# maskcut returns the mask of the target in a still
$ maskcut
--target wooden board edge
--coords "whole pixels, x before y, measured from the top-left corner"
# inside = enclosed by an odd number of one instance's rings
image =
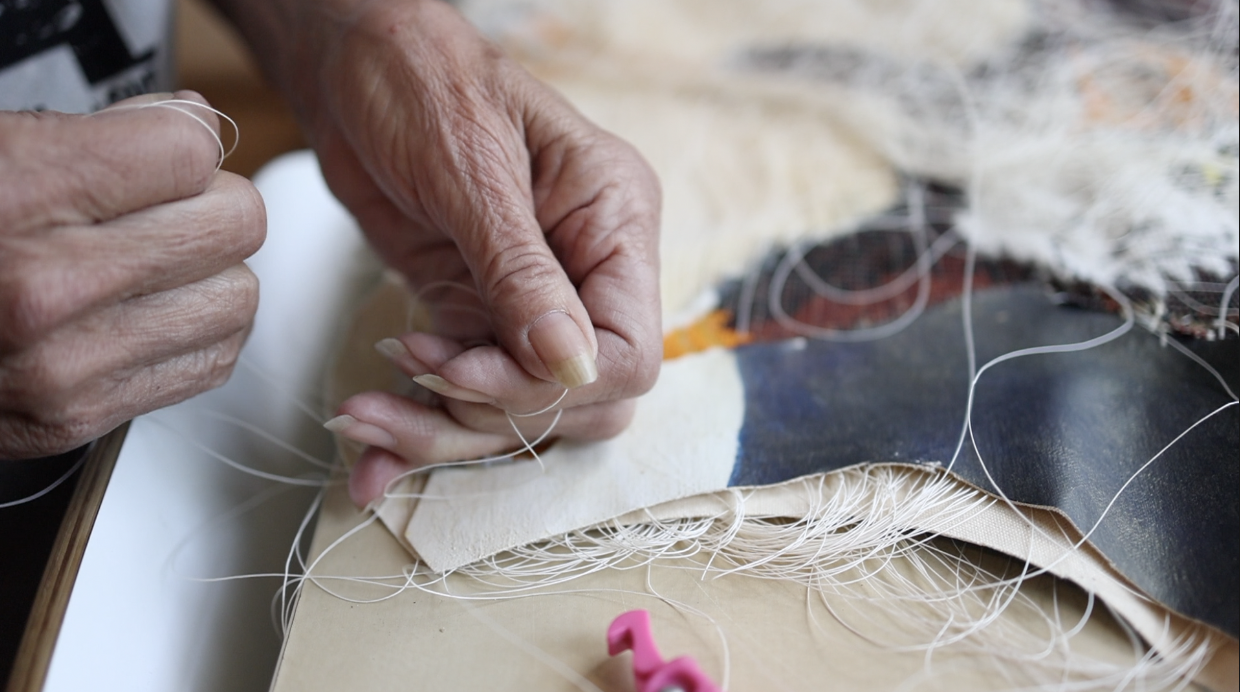
[[[42,577],[14,664],[6,692],[42,692],[60,630],[89,538],[130,424],[126,423],[96,441],[89,451]]]

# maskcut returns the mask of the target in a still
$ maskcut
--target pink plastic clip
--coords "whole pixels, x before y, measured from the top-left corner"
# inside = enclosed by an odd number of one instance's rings
[[[620,615],[610,625],[607,635],[609,654],[613,656],[630,649],[633,655],[632,664],[638,692],[668,692],[675,689],[684,692],[721,692],[720,688],[708,679],[691,657],[683,656],[668,662],[664,661],[658,651],[651,630],[649,613],[644,610],[633,610]]]

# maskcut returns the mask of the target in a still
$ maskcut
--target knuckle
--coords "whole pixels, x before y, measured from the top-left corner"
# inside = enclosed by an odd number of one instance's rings
[[[555,260],[536,246],[521,244],[500,249],[489,260],[483,273],[482,279],[487,291],[487,298],[489,303],[504,302],[519,298],[526,301],[532,292],[553,285],[562,277],[563,271]]]
[[[180,306],[178,313],[183,320],[199,323],[216,333],[222,330],[234,332],[246,329],[251,325],[256,315],[259,302],[259,279],[243,264],[238,264],[187,289],[186,296],[193,296]]]
[[[220,156],[219,147],[214,138],[208,135],[203,126],[197,122],[168,112],[167,117],[176,119],[170,121],[176,128],[172,137],[174,155],[170,156],[172,181],[176,189],[185,191],[190,194],[197,194],[206,190],[215,175]]]
[[[657,381],[662,362],[661,357],[661,348],[650,349],[638,349],[632,375],[629,385],[629,396],[637,396],[647,393],[653,388]]]
[[[232,338],[205,348],[195,356],[196,362],[194,369],[199,373],[197,378],[198,385],[196,393],[207,391],[221,387],[229,380],[235,368],[242,346],[242,340],[237,338]]]
[[[84,421],[69,421],[51,424],[22,418],[11,418],[7,420],[0,419],[0,438],[4,439],[0,447],[0,458],[10,458],[14,459],[46,457],[67,452],[79,447],[103,433],[105,426]]]
[[[626,429],[632,421],[636,410],[635,400],[627,399],[600,406],[592,417],[588,426],[586,439],[597,440],[609,439],[618,435]]]
[[[402,38],[401,31],[410,23],[407,5],[399,3],[371,3],[351,21],[345,30],[357,32],[362,35],[368,40],[393,40],[398,41]],[[389,39],[393,34],[396,39]]]
[[[15,378],[16,392],[19,399],[24,401],[33,410],[51,411],[59,408],[66,395],[72,392],[79,383],[79,378],[67,365],[64,358],[52,355],[51,349],[36,348],[24,358],[20,366],[20,375]]]
[[[40,384],[44,378],[42,374],[35,372],[24,363],[5,373],[0,381],[0,388],[6,407],[35,416],[41,417],[55,410],[57,404],[49,389]]]
[[[627,399],[643,395],[652,389],[657,381],[662,362],[662,350],[658,340],[649,346],[633,342],[625,342],[622,348],[614,351],[606,366],[600,365],[600,369],[614,374],[615,385],[608,393],[608,399]]]
[[[235,246],[245,258],[257,252],[266,239],[267,221],[265,202],[256,187],[248,180],[240,176],[226,172],[220,172],[212,184],[213,191],[218,192],[222,198],[218,206],[224,215],[221,221],[222,229],[236,240]]]
[[[239,265],[234,281],[233,298],[235,309],[235,314],[244,318],[245,325],[252,323],[256,315],[259,303],[260,291],[260,285],[258,277],[245,265]]]
[[[66,300],[72,278],[33,262],[0,267],[0,320],[5,326],[4,333],[0,340],[7,348],[19,348],[33,344],[63,320],[71,310]]]
[[[103,434],[108,426],[106,422],[96,417],[82,417],[72,416],[53,425],[40,426],[42,453],[50,455],[60,453],[74,449]]]
[[[236,353],[229,355],[222,355],[212,359],[211,366],[208,376],[204,379],[202,391],[207,391],[217,389],[226,384],[231,377],[236,365]]]
[[[235,366],[242,341],[237,338],[230,338],[147,368],[135,376],[126,378],[125,382],[115,381],[117,391],[124,392],[122,404],[126,417],[141,415],[165,406],[177,404],[191,397],[219,387],[227,382]]]
[[[72,375],[68,369],[58,366],[47,357],[27,357],[7,370],[0,379],[0,393],[8,409],[20,412],[28,431],[39,440],[38,446],[42,448],[76,440],[88,439],[94,428],[94,418],[83,408],[85,404],[72,394],[78,390],[78,378]]]

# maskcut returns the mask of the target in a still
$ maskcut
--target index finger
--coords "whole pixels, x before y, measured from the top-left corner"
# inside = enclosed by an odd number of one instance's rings
[[[53,113],[0,113],[0,226],[10,232],[20,233],[52,226],[93,223],[108,220],[155,205],[196,195],[206,189],[219,163],[219,122],[202,97],[191,91],[170,95],[151,95],[120,103],[88,116]],[[161,104],[174,99],[188,103]]]

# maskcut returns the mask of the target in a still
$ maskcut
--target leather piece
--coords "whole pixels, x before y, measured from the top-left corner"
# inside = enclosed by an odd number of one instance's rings
[[[1240,635],[1240,552],[1235,549],[1240,526],[1235,487],[1239,487],[1240,407],[1232,407],[1200,425],[1162,455],[1123,490],[1109,510],[1107,506],[1134,473],[1185,429],[1231,399],[1208,371],[1138,327],[1116,341],[1079,353],[1030,356],[1002,363],[984,374],[977,387],[973,424],[984,467],[967,442],[952,470],[964,480],[993,493],[997,486],[1013,501],[1059,509],[1086,532],[1107,512],[1090,539],[1124,575],[1150,595],[1182,614],[1212,625],[1234,637]],[[746,391],[746,410],[732,486],[763,485],[865,462],[950,463],[961,432],[967,397],[968,370],[959,298],[935,305],[903,331],[884,339],[854,344],[799,340],[755,344],[735,350]],[[1076,342],[1103,334],[1122,324],[1117,316],[1056,305],[1040,285],[1028,283],[977,290],[972,299],[978,366],[1002,354],[1032,346]],[[1237,339],[1220,342],[1189,341],[1184,344],[1218,369],[1235,390],[1238,384]]]

